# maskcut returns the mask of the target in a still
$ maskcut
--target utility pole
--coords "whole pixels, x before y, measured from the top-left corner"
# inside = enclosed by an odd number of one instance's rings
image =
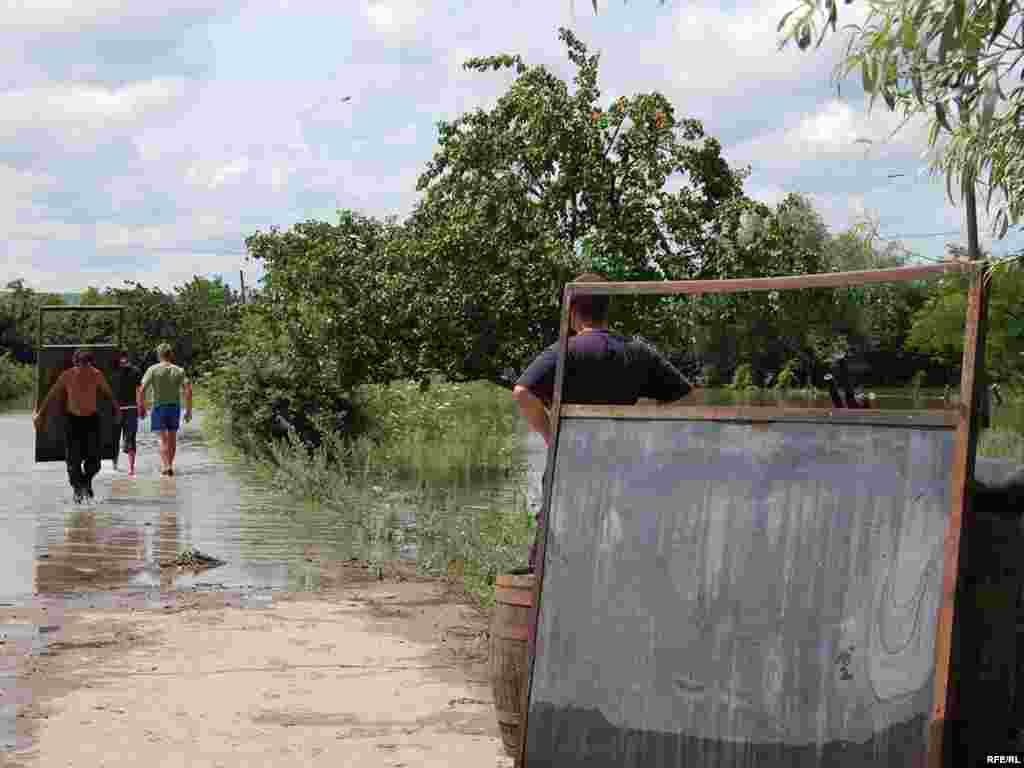
[[[239,271],[240,277],[241,292],[241,296],[242,304],[246,304],[246,289],[244,275],[244,271],[240,269]]]

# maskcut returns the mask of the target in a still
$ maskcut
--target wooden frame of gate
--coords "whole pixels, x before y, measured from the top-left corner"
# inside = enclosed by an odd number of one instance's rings
[[[762,423],[828,418],[838,415],[834,409],[690,406],[674,405],[640,406],[562,405],[571,306],[574,297],[589,295],[694,295],[823,288],[844,288],[875,284],[909,282],[952,274],[968,274],[971,279],[966,318],[959,401],[954,410],[882,411],[840,411],[844,423],[955,427],[952,480],[952,510],[945,533],[941,600],[936,627],[934,696],[928,726],[926,765],[930,768],[943,767],[945,724],[957,713],[957,691],[949,679],[961,535],[968,512],[969,486],[973,478],[979,429],[977,384],[981,377],[987,316],[989,276],[981,262],[950,261],[938,264],[877,270],[763,278],[698,281],[672,281],[569,283],[564,286],[551,419],[553,438],[548,449],[547,468],[554,475],[562,416],[612,418],[644,418],[731,421]],[[553,482],[547,482],[542,499],[544,524],[539,532],[533,605],[530,612],[526,685],[523,690],[518,768],[527,768],[527,731],[539,617],[543,592],[544,570]]]
[[[43,382],[43,350],[61,350],[67,353],[79,349],[95,350],[101,352],[112,352],[121,348],[124,339],[125,309],[123,305],[47,305],[39,307],[37,332],[36,381],[36,408],[46,395],[53,382]],[[67,345],[61,344],[43,345],[45,312],[73,312],[119,312],[116,341],[112,344],[77,344]],[[50,461],[63,460],[53,456],[54,451],[45,451],[45,445],[48,437],[52,439],[52,423],[46,433],[37,432],[35,437],[36,461]],[[103,458],[113,458],[108,449],[104,453]],[[110,441],[106,440],[103,447],[109,447]],[[116,440],[112,450],[117,451]]]

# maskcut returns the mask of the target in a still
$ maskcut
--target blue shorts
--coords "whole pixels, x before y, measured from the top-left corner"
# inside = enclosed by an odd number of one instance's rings
[[[151,415],[151,431],[155,432],[164,431],[178,431],[180,424],[180,416],[181,410],[180,405],[170,405],[166,404],[153,407]]]

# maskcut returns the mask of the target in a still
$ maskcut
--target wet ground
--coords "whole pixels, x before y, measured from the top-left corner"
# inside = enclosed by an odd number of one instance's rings
[[[215,595],[221,607],[270,608],[291,595],[332,591],[366,576],[365,558],[382,564],[396,558],[412,562],[417,557],[415,505],[399,502],[388,488],[374,485],[352,504],[372,506],[376,509],[315,510],[273,492],[248,466],[231,461],[209,448],[196,422],[181,426],[174,478],[160,477],[156,435],[140,424],[136,476],[129,476],[124,455],[117,470],[106,460],[93,484],[97,498],[91,503],[75,505],[62,462],[34,463],[33,430],[28,410],[0,412],[0,486],[4,495],[0,508],[0,616],[0,653],[0,696],[0,754],[33,747],[30,730],[19,726],[18,716],[30,705],[19,679],[27,659],[50,656],[55,637],[63,637],[75,612],[173,611],[199,594]],[[467,512],[508,503],[509,494],[524,492],[522,477],[498,485],[462,491],[458,505]],[[224,566],[202,571],[167,566],[190,547],[225,561]],[[542,448],[531,443],[531,485],[538,489],[544,459]]]

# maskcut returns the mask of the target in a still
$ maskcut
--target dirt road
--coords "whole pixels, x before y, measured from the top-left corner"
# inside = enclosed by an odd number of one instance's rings
[[[487,675],[487,617],[451,591],[443,582],[400,577],[388,580],[347,583],[327,593],[277,595],[263,608],[244,607],[228,593],[179,593],[171,608],[79,609],[48,618],[44,609],[0,609],[0,621],[8,630],[0,640],[1,669],[17,673],[17,688],[2,691],[4,705],[16,704],[18,735],[29,743],[27,751],[0,754],[0,765],[22,768],[118,768],[125,767],[254,768],[294,766],[427,767],[511,766],[498,737]],[[26,625],[57,627],[47,634],[48,655],[33,655],[14,629]]]

